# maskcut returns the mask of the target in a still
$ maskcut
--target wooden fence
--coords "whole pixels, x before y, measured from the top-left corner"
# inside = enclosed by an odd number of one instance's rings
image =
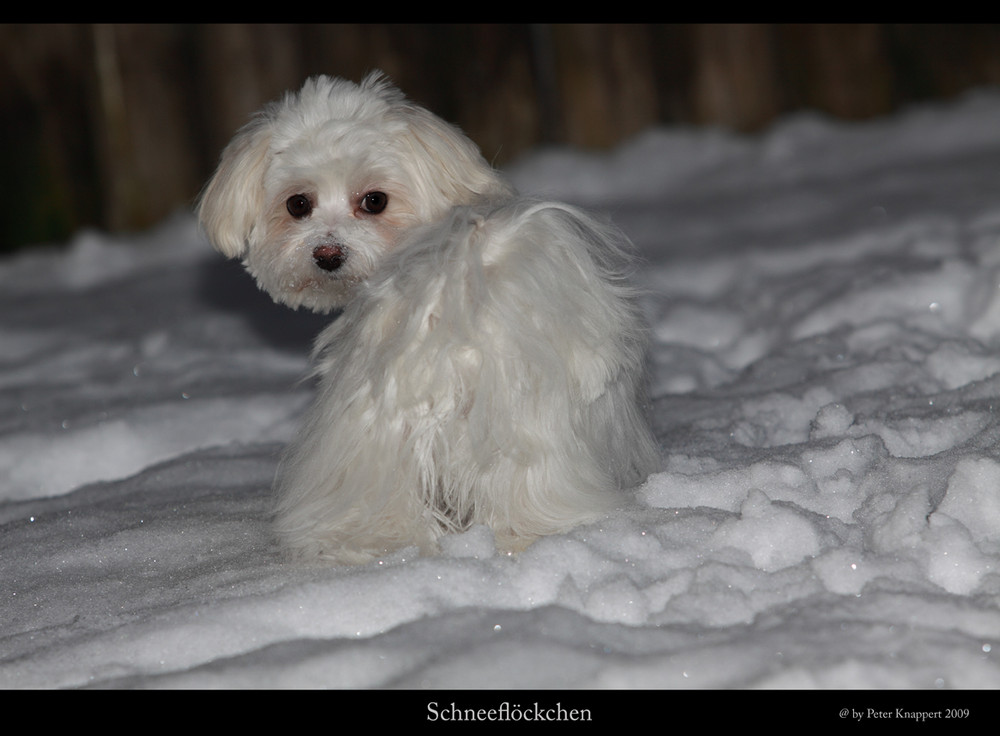
[[[0,25],[0,194],[0,249],[65,238],[83,225],[115,231],[144,228],[192,202],[226,141],[252,110],[316,72],[357,78],[371,68],[383,68],[411,97],[465,128],[498,165],[543,142],[591,147],[608,147],[653,124],[723,125],[739,131],[755,131],[787,111],[811,107],[838,117],[856,119],[884,114],[912,101],[952,96],[973,86],[1000,84],[1000,26],[864,25]]]

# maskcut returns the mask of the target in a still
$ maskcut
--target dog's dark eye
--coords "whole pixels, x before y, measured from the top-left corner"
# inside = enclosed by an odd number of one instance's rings
[[[360,208],[364,211],[370,214],[379,214],[387,207],[388,197],[384,192],[374,191],[366,194],[361,201]]]
[[[313,207],[312,203],[307,196],[301,194],[297,194],[290,197],[286,200],[286,206],[287,210],[292,217],[299,219],[306,217],[311,214]]]

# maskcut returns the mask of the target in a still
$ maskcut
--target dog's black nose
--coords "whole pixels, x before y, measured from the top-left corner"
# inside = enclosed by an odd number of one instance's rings
[[[346,258],[346,253],[342,247],[335,245],[321,245],[314,248],[313,253],[313,257],[314,261],[319,268],[323,270],[332,272],[340,268],[343,264]]]

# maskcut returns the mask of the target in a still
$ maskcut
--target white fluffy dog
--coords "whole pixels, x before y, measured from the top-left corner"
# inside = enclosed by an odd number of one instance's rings
[[[212,242],[225,256],[240,257],[259,285],[277,301],[322,312],[343,308],[342,314],[318,337],[315,349],[318,398],[278,471],[277,533],[295,553],[356,564],[410,544],[432,553],[440,536],[484,523],[493,529],[498,548],[516,552],[536,538],[600,518],[623,500],[620,491],[642,482],[660,460],[644,414],[644,326],[626,277],[630,246],[622,234],[567,205],[520,199],[461,132],[408,100],[377,73],[358,84],[320,75],[257,114],[230,142],[198,205],[200,221]]]

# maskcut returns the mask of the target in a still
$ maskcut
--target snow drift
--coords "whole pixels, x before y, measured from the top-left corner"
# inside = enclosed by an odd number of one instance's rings
[[[600,523],[540,541],[515,558],[497,553],[485,528],[446,538],[440,556],[421,558],[408,549],[361,568],[290,564],[281,558],[269,533],[270,486],[278,453],[291,435],[313,389],[304,383],[309,345],[324,320],[273,305],[240,269],[210,251],[187,213],[134,237],[82,232],[71,243],[0,260],[0,686],[7,688],[146,687],[781,688],[1000,688],[1000,376],[1000,95],[983,92],[865,124],[835,123],[809,113],[787,119],[762,136],[740,137],[713,130],[653,130],[607,155],[540,150],[509,170],[519,188],[607,211],[634,238],[646,260],[641,279],[654,342],[650,358],[654,423],[662,448],[662,470],[636,491],[633,503]]]

